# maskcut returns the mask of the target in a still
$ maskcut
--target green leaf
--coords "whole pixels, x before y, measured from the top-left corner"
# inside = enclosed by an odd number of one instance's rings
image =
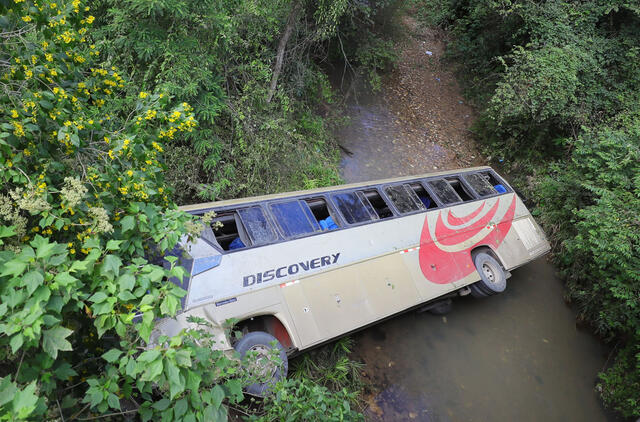
[[[160,309],[162,313],[167,315],[174,316],[177,310],[179,303],[177,299],[173,296],[171,295],[167,295],[161,304]]]
[[[16,234],[15,230],[15,226],[0,226],[0,238],[10,237],[15,235]]]
[[[216,384],[212,390],[212,398],[211,403],[215,408],[219,408],[225,396],[224,390],[223,390],[221,386]]]
[[[15,394],[15,396],[12,401],[13,409],[18,419],[25,419],[35,410],[38,399],[38,397],[35,393],[36,387],[36,381],[32,381],[24,390],[18,390]]]
[[[11,402],[15,395],[18,390],[15,383],[11,381],[10,375],[5,377],[0,378],[0,407],[5,405],[7,403]]]
[[[62,272],[58,274],[57,274],[55,278],[54,279],[58,284],[64,287],[65,287],[74,283],[77,279],[69,274],[69,272]]]
[[[128,215],[121,219],[122,234],[123,233],[125,233],[130,230],[134,228],[135,224],[135,220],[133,216],[129,215]]]
[[[89,298],[88,300],[94,303],[100,303],[104,301],[108,298],[108,295],[105,293],[101,291],[98,291]]]
[[[140,379],[144,381],[153,381],[162,373],[164,365],[162,359],[158,359],[149,363],[144,372],[141,376]]]
[[[65,339],[74,332],[71,330],[60,326],[49,330],[45,330],[43,333],[43,350],[54,359],[56,359],[59,351],[72,351],[72,346],[70,342]]]
[[[119,277],[118,282],[122,290],[132,290],[135,284],[135,278],[132,274],[128,273],[125,273]]]
[[[156,360],[160,355],[161,354],[159,350],[153,349],[151,350],[147,350],[142,353],[138,358],[137,360],[141,362],[150,362]]]
[[[174,406],[174,417],[177,419],[181,418],[186,412],[188,408],[188,402],[186,398],[182,398],[176,402]]]
[[[4,263],[4,271],[0,275],[0,276],[4,276],[9,275],[16,277],[20,275],[26,269],[27,265],[26,263],[19,261],[14,259],[8,262]]]
[[[107,399],[107,402],[111,408],[119,410],[121,409],[120,404],[120,402],[118,398],[115,394],[111,393],[110,393]]]
[[[23,283],[27,288],[27,292],[30,296],[36,289],[36,288],[44,282],[44,277],[39,270],[29,272],[23,276]]]
[[[108,241],[106,247],[107,250],[118,250],[120,246],[121,243],[123,243],[123,240],[118,240],[112,239]]]
[[[12,337],[10,341],[10,344],[12,352],[13,353],[15,354],[20,348],[23,345],[24,339],[23,335],[20,333],[18,333]]]
[[[119,271],[122,264],[122,260],[118,256],[114,255],[106,255],[100,267],[100,275],[107,277],[112,276],[111,278],[119,276]]]
[[[107,362],[112,363],[119,359],[119,358],[122,354],[122,351],[117,349],[112,349],[102,355],[102,358],[106,360]]]
[[[164,398],[156,402],[152,405],[153,408],[159,411],[163,411],[167,409],[171,403],[172,402],[168,399]]]
[[[48,239],[44,238],[38,234],[30,244],[36,249],[36,259],[45,259],[51,256],[54,252],[54,250],[57,245],[56,243],[49,243]]]

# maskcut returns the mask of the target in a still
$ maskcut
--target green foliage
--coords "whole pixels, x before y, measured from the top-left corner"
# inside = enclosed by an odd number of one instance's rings
[[[168,183],[174,187],[174,199],[180,203],[252,195],[301,188],[314,167],[326,167],[337,178],[337,159],[328,123],[313,116],[312,110],[319,103],[332,101],[327,77],[314,62],[317,50],[326,39],[334,35],[340,18],[346,11],[348,3],[343,0],[319,2],[300,2],[303,12],[293,17],[294,29],[286,51],[284,64],[273,100],[266,101],[279,41],[289,17],[297,2],[285,1],[193,1],[171,0],[162,2],[97,0],[99,29],[96,36],[110,54],[110,59],[124,69],[138,85],[150,90],[168,90],[174,97],[192,104],[200,125],[197,132],[177,135],[167,147]],[[306,130],[312,120],[313,130]]]
[[[90,39],[92,17],[81,1],[65,2],[16,1],[0,3],[0,117],[0,360],[0,420],[71,420],[137,413],[141,420],[225,420],[225,402],[240,402],[245,376],[236,361],[213,349],[213,341],[205,323],[194,320],[191,329],[173,338],[159,338],[160,346],[141,347],[149,340],[156,319],[176,315],[185,292],[167,279],[185,275],[172,257],[170,266],[159,265],[155,259],[166,254],[195,224],[170,201],[164,186],[163,143],[177,134],[189,133],[197,123],[187,103],[173,103],[167,93],[146,93],[129,87],[116,68],[99,63],[101,55]]]
[[[364,365],[350,358],[351,350],[353,346],[353,341],[350,337],[345,337],[332,344],[313,350],[301,356],[292,363],[292,378],[309,378],[315,382],[334,391],[340,391],[344,389],[353,393],[360,392],[364,386],[360,375]]]
[[[307,378],[293,378],[277,384],[264,414],[247,418],[251,421],[261,422],[280,421],[309,421],[313,420],[332,421],[364,421],[363,415],[353,410],[350,403],[354,399],[355,393],[349,393],[344,389],[336,393],[331,393],[327,388],[317,384]]]
[[[601,374],[598,388],[606,404],[629,416],[640,416],[640,365],[640,223],[640,66],[637,59],[640,42],[640,7],[629,2],[592,0],[585,2],[556,0],[542,3],[527,0],[498,2],[438,0],[434,2],[416,0],[416,4],[428,21],[449,27],[455,35],[448,52],[465,74],[466,91],[483,109],[477,128],[481,136],[515,173],[522,175],[524,169],[537,173],[538,178],[519,177],[538,202],[536,211],[553,239],[556,260],[567,282],[568,295],[577,304],[581,319],[588,321],[601,336],[621,346],[612,366]],[[434,14],[429,12],[436,3],[442,7]]]

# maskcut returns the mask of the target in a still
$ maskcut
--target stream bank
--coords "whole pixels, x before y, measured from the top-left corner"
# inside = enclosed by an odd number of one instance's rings
[[[443,317],[412,313],[396,317],[354,335],[356,342],[355,355],[367,365],[364,374],[374,389],[368,397],[367,419],[373,421],[465,421],[478,420],[561,421],[572,420],[589,421],[616,420],[603,409],[594,390],[596,374],[604,365],[608,352],[591,334],[576,327],[574,313],[563,301],[563,287],[552,266],[543,258],[514,271],[506,293],[481,300],[466,297],[455,299],[453,313]],[[397,47],[401,50],[399,63],[377,95],[361,93],[352,97],[346,109],[351,122],[336,134],[343,149],[342,174],[347,183],[487,164],[488,160],[479,152],[470,130],[475,111],[465,103],[454,76],[440,60],[444,51],[443,33],[437,30],[420,28],[412,18],[405,16],[402,21],[408,37]]]

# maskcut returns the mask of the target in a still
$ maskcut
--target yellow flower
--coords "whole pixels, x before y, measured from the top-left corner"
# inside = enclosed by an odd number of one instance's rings
[[[140,92],[139,94],[139,98],[143,99],[147,97],[148,95],[148,93],[144,92]]]
[[[115,157],[113,151],[114,150],[109,150],[108,153],[109,157],[113,160]]]
[[[8,160],[6,163],[7,167],[11,168],[13,165],[12,161]]]
[[[22,19],[25,22],[29,22],[33,19],[29,16],[23,16]]]
[[[133,176],[133,171],[129,170],[130,171],[127,171],[128,176],[131,176],[129,177]]]
[[[17,112],[17,110],[13,109],[11,111],[11,117],[14,118],[18,118],[19,116]]]
[[[95,17],[91,15],[86,18],[86,22],[89,24],[92,24],[94,22],[95,18]]]

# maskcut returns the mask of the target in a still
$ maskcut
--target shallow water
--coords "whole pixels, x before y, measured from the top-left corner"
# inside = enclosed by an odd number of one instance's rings
[[[356,334],[356,354],[367,366],[366,375],[375,388],[368,400],[367,419],[374,421],[596,421],[616,420],[603,409],[594,390],[597,372],[603,367],[608,351],[588,331],[576,329],[574,312],[563,301],[563,288],[551,265],[543,258],[514,271],[504,294],[479,300],[467,296],[455,299],[453,312],[444,317],[412,312],[396,317]],[[429,135],[404,137],[398,135],[416,129],[403,127],[381,95],[362,99],[347,108],[352,122],[338,133],[339,143],[352,154],[343,153],[342,170],[346,183],[427,172],[442,168],[466,167],[469,162],[456,162],[456,153],[446,147],[450,144],[429,140]]]

